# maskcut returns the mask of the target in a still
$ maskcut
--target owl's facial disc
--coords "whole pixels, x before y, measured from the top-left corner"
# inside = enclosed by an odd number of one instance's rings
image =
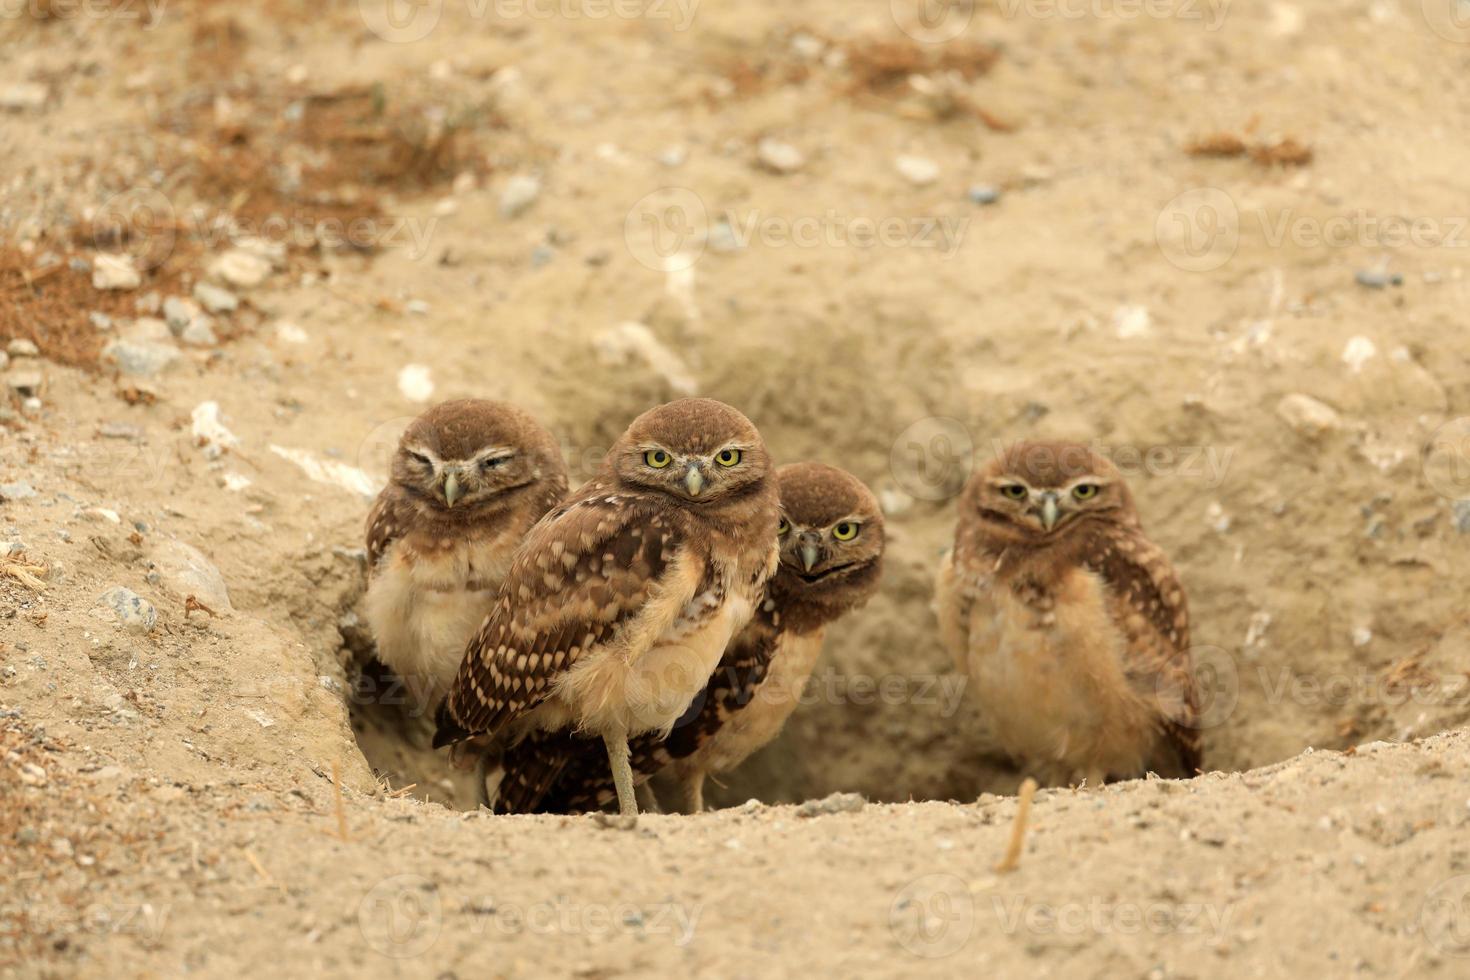
[[[786,571],[805,582],[813,583],[868,564],[873,559],[869,549],[857,547],[864,523],[854,515],[825,527],[796,525],[783,518],[778,530],[780,545],[780,562]]]
[[[508,446],[491,446],[483,448],[467,459],[443,460],[429,447],[415,445],[404,448],[413,469],[412,485],[424,492],[439,505],[451,510],[485,503],[495,497],[533,482],[534,475],[524,472],[524,467],[519,465],[517,450]]]
[[[1074,480],[1061,487],[1033,487],[1015,477],[1000,477],[992,485],[993,491],[1001,499],[1001,506],[983,508],[1003,516],[1007,516],[1044,533],[1049,534],[1083,511],[1094,509],[1104,504],[1109,483],[1101,478],[1089,475]]]

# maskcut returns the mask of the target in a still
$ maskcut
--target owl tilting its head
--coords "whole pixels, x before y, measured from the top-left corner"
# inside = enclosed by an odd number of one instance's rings
[[[603,739],[624,814],[635,814],[627,737],[671,727],[709,678],[729,640],[747,622],[776,563],[777,491],[765,445],[753,423],[730,406],[708,399],[684,399],[654,409],[636,418],[610,451],[599,474],[532,530],[516,555],[495,607],[470,645],[456,682],[440,711],[436,745],[453,744],[475,734],[577,728]]]
[[[666,738],[655,731],[631,741],[631,763],[639,782],[669,767],[682,787],[686,812],[703,810],[702,786],[707,775],[729,772],[776,737],[793,711],[821,652],[826,626],[871,598],[880,584],[885,524],[877,501],[863,483],[843,470],[817,463],[798,463],[777,469],[782,515],[777,529],[781,561],[752,620],[731,642],[702,694]],[[504,755],[495,808],[500,812],[576,812],[599,809],[615,799],[612,783],[596,743],[567,729],[530,737]]]
[[[447,691],[471,636],[489,609],[515,549],[528,529],[567,492],[567,478],[558,443],[533,417],[510,404],[480,400],[459,400],[438,404],[414,420],[403,433],[391,466],[390,479],[369,516],[367,531],[370,579],[365,605],[366,618],[376,640],[380,659],[407,684],[412,707],[420,713],[432,707]]]
[[[1080,444],[1031,442],[1014,445],[971,477],[960,497],[954,549],[939,571],[935,598],[942,638],[970,682],[969,688],[1000,747],[1033,774],[1049,782],[1097,785],[1106,779],[1136,777],[1148,772],[1189,777],[1199,770],[1198,698],[1190,652],[1190,625],[1186,598],[1168,558],[1144,533],[1128,486],[1113,463]]]

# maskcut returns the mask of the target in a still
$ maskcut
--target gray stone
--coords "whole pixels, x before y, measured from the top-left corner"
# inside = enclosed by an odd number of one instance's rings
[[[180,358],[180,352],[171,345],[153,342],[117,340],[110,343],[104,348],[103,359],[116,366],[122,373],[139,377],[153,377],[172,367]]]
[[[0,484],[0,500],[13,501],[28,500],[38,496],[37,491],[27,482],[14,482],[16,483]]]
[[[217,567],[199,550],[183,542],[175,540],[162,540],[152,551],[151,558],[162,585],[182,598],[192,595],[217,613],[231,612],[232,607],[224,579]]]
[[[216,314],[231,313],[237,310],[239,305],[239,299],[230,291],[206,282],[199,282],[194,287],[193,296],[208,312]]]
[[[1399,274],[1391,274],[1382,270],[1364,270],[1356,273],[1355,279],[1358,284],[1366,288],[1375,289],[1383,289],[1389,286],[1401,286],[1403,282],[1403,276]]]
[[[118,586],[108,590],[99,597],[100,603],[111,610],[120,624],[130,631],[138,633],[148,633],[156,625],[157,613],[152,603],[126,588]]]
[[[141,427],[131,423],[111,422],[104,422],[99,426],[98,433],[102,438],[116,439],[132,441],[139,441],[143,439],[144,433]]]
[[[1462,534],[1470,534],[1470,500],[1458,500],[1453,503],[1452,510],[1457,531]]]
[[[200,347],[212,347],[217,345],[218,339],[213,327],[213,321],[208,315],[202,314],[184,329],[180,336],[182,342],[191,346]]]
[[[180,335],[187,326],[196,318],[203,315],[202,308],[192,300],[180,297],[172,296],[165,299],[163,306],[164,318],[170,330],[174,336]]]
[[[998,188],[988,185],[974,185],[969,189],[968,194],[970,200],[977,205],[990,205],[998,202],[1001,196],[1001,192]]]

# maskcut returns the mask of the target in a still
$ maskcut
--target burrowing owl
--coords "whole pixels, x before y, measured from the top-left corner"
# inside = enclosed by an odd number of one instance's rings
[[[1099,785],[1105,778],[1135,778],[1149,771],[1168,776],[1192,776],[1199,770],[1198,701],[1189,648],[1190,628],[1185,595],[1165,554],[1144,535],[1129,489],[1114,465],[1082,445],[1022,442],[972,476],[960,498],[960,513],[953,551],[939,569],[936,604],[943,640],[954,656],[999,745],[1038,778],[1054,783]]]
[[[420,416],[405,430],[391,466],[390,480],[369,516],[366,534],[371,576],[364,609],[382,660],[406,685],[416,710],[427,713],[448,693],[471,637],[492,607],[496,592],[526,531],[567,493],[566,470],[556,441],[530,415],[510,405],[481,399],[443,402]]]
[[[709,399],[684,399],[652,410],[637,418],[611,450],[598,475],[532,530],[517,554],[492,612],[472,641],[453,688],[439,711],[436,747],[460,741],[473,734],[507,732],[513,738],[531,731],[574,727],[603,739],[623,815],[637,814],[628,747],[628,736],[670,729],[707,682],[732,636],[746,625],[777,561],[778,496],[766,448],[756,428],[739,411]]]
[[[683,788],[687,813],[703,810],[702,787],[707,774],[728,772],[776,737],[794,709],[821,652],[826,626],[867,601],[878,588],[884,544],[884,522],[876,499],[858,479],[839,469],[814,463],[786,465],[777,471],[782,513],[779,529],[780,564],[751,623],[732,641],[704,691],[666,740],[653,732],[631,742],[632,765],[640,781],[671,765]],[[574,812],[601,808],[613,800],[613,788],[593,742],[564,730],[530,737],[505,755],[495,807],[502,812]]]

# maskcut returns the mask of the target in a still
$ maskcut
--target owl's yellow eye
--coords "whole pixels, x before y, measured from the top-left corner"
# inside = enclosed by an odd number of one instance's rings
[[[1096,497],[1101,488],[1096,484],[1081,484],[1073,488],[1073,496],[1079,500],[1086,500]]]
[[[716,455],[715,459],[718,464],[725,467],[732,467],[738,464],[742,458],[741,450],[728,448],[721,451]]]
[[[778,525],[778,536],[784,536],[790,533],[791,527],[789,523],[785,518],[781,518]]]
[[[1007,498],[1013,500],[1022,500],[1026,499],[1028,492],[1025,486],[1018,484],[1008,484],[999,488],[1002,495]]]
[[[833,530],[833,537],[840,541],[850,541],[857,537],[860,529],[861,525],[855,522],[844,521],[836,525]]]
[[[671,455],[667,452],[663,450],[651,450],[644,453],[644,460],[647,465],[655,469],[662,469],[668,467],[672,461]]]

